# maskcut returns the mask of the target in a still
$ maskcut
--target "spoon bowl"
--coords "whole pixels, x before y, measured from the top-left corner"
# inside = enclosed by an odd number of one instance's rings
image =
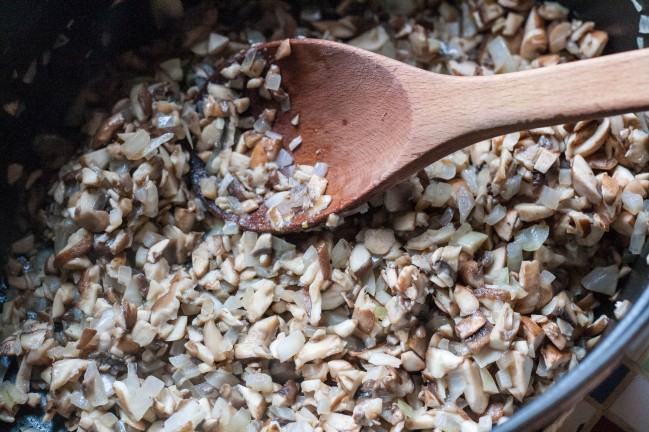
[[[240,217],[222,212],[212,201],[208,208],[227,219],[235,221],[245,229],[263,232],[296,232],[323,222],[329,215],[350,210],[442,157],[479,141],[510,132],[649,109],[649,87],[644,76],[649,68],[649,49],[636,51],[520,72],[500,75],[461,77],[432,73],[371,52],[336,42],[312,39],[292,39],[291,55],[275,62],[281,70],[283,86],[291,98],[291,110],[278,114],[272,129],[282,135],[286,144],[300,134],[303,142],[295,152],[296,163],[313,165],[320,161],[328,165],[326,193],[333,199],[326,209],[315,215],[297,214],[289,224],[278,230],[272,228],[264,206],[249,215]],[[280,42],[270,42],[257,47],[271,58]],[[291,120],[298,113],[300,117],[298,128],[292,125]],[[196,162],[196,171],[200,170],[200,162]]]

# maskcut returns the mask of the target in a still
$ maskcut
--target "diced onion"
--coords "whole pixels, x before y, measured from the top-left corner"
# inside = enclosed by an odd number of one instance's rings
[[[463,374],[460,369],[456,369],[448,374],[448,396],[447,401],[453,403],[461,396],[465,389],[465,382]]]
[[[268,410],[270,414],[274,417],[291,422],[291,421],[295,421],[296,417],[295,415],[295,411],[288,407],[284,407],[272,405]]]
[[[646,211],[642,211],[636,216],[636,220],[634,226],[630,239],[629,250],[631,253],[636,255],[641,253],[646,239],[647,228],[649,220],[649,215]]]
[[[265,133],[270,130],[270,125],[267,121],[260,117],[254,122],[253,127],[256,133]]]
[[[483,388],[485,392],[492,394],[498,394],[499,392],[498,388],[493,378],[489,372],[487,368],[480,368],[480,374]]]
[[[549,286],[553,283],[556,278],[556,276],[550,272],[544,269],[541,273],[541,281],[540,281],[542,286]]]
[[[462,185],[457,189],[455,198],[458,209],[459,210],[460,222],[465,222],[475,205],[475,201],[472,193],[463,185]]]
[[[274,140],[282,140],[283,136],[280,134],[271,130],[269,130],[264,133],[264,135],[267,137]]]
[[[505,370],[501,369],[496,374],[496,380],[498,384],[501,389],[505,389],[513,387],[513,384],[511,375]]]
[[[476,170],[472,166],[463,170],[461,174],[467,185],[472,194],[477,195],[478,191],[478,182]]]
[[[490,41],[487,46],[487,49],[493,61],[496,73],[512,72],[517,70],[517,63],[510,53],[507,43],[500,35]]]
[[[559,170],[559,184],[563,186],[571,186],[572,184],[572,178],[571,169],[567,168],[563,168]]]
[[[281,76],[280,74],[272,73],[269,72],[266,76],[265,81],[265,85],[268,90],[272,90],[275,91],[279,90],[281,83]]]
[[[215,33],[211,33],[208,40],[208,52],[211,54],[215,54],[222,50],[229,42],[229,38],[225,36]]]
[[[506,216],[506,208],[499,204],[493,208],[489,214],[485,217],[484,222],[488,225],[493,226],[501,220]]]
[[[412,417],[416,414],[415,413],[412,407],[407,403],[401,399],[397,399],[397,405],[405,417]]]
[[[492,428],[492,418],[491,416],[487,414],[479,418],[477,429],[477,432],[491,432]]]
[[[239,226],[234,222],[230,221],[226,221],[224,225],[223,226],[223,234],[226,235],[234,235],[239,233]]]
[[[617,265],[610,265],[612,266],[600,267],[596,267],[581,280],[582,285],[588,290],[610,295],[614,294],[617,287],[617,284],[619,272]]]
[[[516,242],[520,243],[523,250],[529,252],[533,252],[539,249],[547,239],[549,235],[549,227],[543,223],[538,225],[534,225],[528,228],[519,231],[516,235]]]
[[[227,173],[223,178],[219,185],[218,194],[220,196],[224,196],[228,195],[227,190],[230,185],[234,180],[234,178],[231,174]]]
[[[624,191],[621,195],[622,204],[625,210],[634,215],[636,215],[644,209],[644,204],[643,199],[641,195],[633,192]]]
[[[264,393],[272,393],[273,389],[273,382],[271,376],[267,374],[263,373],[250,373],[245,376],[245,380],[246,386],[253,390],[258,391]]]
[[[558,209],[562,194],[560,190],[547,187],[548,186],[543,186],[542,190],[537,203],[554,210]]]
[[[232,386],[240,383],[239,379],[230,373],[223,370],[216,370],[205,375],[205,380],[211,385],[216,388],[221,388],[225,384]]]
[[[290,199],[290,192],[288,191],[283,191],[275,194],[272,194],[269,198],[265,200],[265,203],[266,207],[271,208],[281,204],[281,203],[286,202]]]
[[[389,39],[389,35],[383,27],[379,25],[349,41],[348,43],[353,46],[367,50],[372,51],[378,51]]]
[[[375,306],[374,313],[375,317],[381,320],[385,319],[387,316],[387,309],[381,306],[377,306],[376,308]]]
[[[401,360],[393,356],[387,354],[381,353],[371,353],[368,359],[368,363],[378,366],[387,366],[397,368],[401,367]]]
[[[164,430],[175,431],[186,430],[188,424],[191,431],[202,421],[204,415],[198,403],[195,399],[191,399],[179,410],[178,410],[164,422]]]
[[[183,78],[183,71],[181,65],[181,60],[178,58],[173,58],[160,63],[160,68],[174,81],[181,81]]]
[[[279,361],[283,362],[288,360],[297,354],[301,350],[305,343],[305,337],[301,331],[292,331],[289,335],[282,339],[278,339],[271,344],[271,350]]]
[[[452,192],[452,188],[449,184],[432,181],[426,188],[423,195],[422,199],[429,203],[431,207],[444,207],[447,203],[451,196]]]
[[[505,185],[504,189],[501,193],[502,197],[508,200],[515,196],[519,191],[521,186],[522,178],[520,175],[515,175],[510,177],[505,181]]]
[[[328,168],[329,168],[327,164],[322,162],[318,162],[314,165],[313,170],[313,175],[319,176],[324,178],[328,172]]]
[[[75,406],[80,409],[84,410],[88,410],[90,407],[88,400],[84,397],[82,392],[80,391],[75,391],[70,394],[70,402]]]
[[[292,152],[293,151],[299,146],[302,144],[302,137],[299,135],[298,135],[289,142],[289,148]]]
[[[448,240],[449,245],[457,245],[458,240],[464,236],[472,231],[471,225],[467,223],[464,223],[455,230],[452,224],[446,226],[436,231],[445,233],[443,234],[451,233],[450,237]]]
[[[455,177],[456,173],[456,166],[452,162],[448,160],[443,159],[436,162],[429,166],[425,169],[429,177],[442,179],[445,180],[449,180]]]
[[[278,153],[278,155],[275,161],[275,162],[280,169],[294,164],[294,160],[291,154],[284,149],[282,147]]]
[[[503,351],[494,350],[488,347],[484,347],[479,353],[473,355],[473,358],[478,366],[479,368],[484,368],[500,359],[503,354]]]
[[[514,271],[519,271],[523,257],[522,253],[523,249],[522,244],[518,242],[512,242],[507,245],[507,267]]]
[[[137,160],[141,159],[144,155],[146,149],[149,144],[150,140],[150,136],[148,132],[143,129],[138,129],[137,131],[128,137],[122,145],[121,149],[127,159],[132,160]]]
[[[435,415],[434,419],[436,430],[447,431],[461,431],[461,425],[463,421],[462,417],[460,415],[439,410]]]
[[[125,286],[127,286],[131,279],[132,271],[131,267],[127,266],[120,266],[118,270],[118,272],[117,279],[119,283]]]
[[[478,250],[487,239],[488,237],[486,234],[474,231],[471,231],[458,239],[457,244],[462,247],[462,250],[472,255]]]

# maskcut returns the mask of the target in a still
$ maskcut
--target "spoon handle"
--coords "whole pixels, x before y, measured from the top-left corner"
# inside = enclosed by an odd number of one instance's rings
[[[629,112],[649,110],[649,49],[634,51],[521,72],[500,75],[473,77],[436,77],[428,87],[409,91],[412,103],[415,123],[411,155],[424,155],[425,161],[434,160],[479,141],[510,132],[585,120]],[[430,100],[439,99],[438,90],[450,95],[442,105],[430,106]],[[446,122],[430,121],[445,116]]]

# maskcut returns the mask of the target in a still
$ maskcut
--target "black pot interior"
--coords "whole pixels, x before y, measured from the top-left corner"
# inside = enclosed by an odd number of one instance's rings
[[[116,54],[145,43],[161,33],[152,14],[149,2],[136,0],[117,2],[102,0],[45,1],[41,0],[4,0],[0,22],[0,105],[17,100],[24,104],[25,111],[17,118],[0,109],[0,155],[0,194],[2,201],[0,212],[0,255],[4,256],[6,246],[28,229],[25,208],[22,204],[33,198],[7,184],[5,172],[8,164],[15,162],[23,164],[28,172],[43,168],[41,194],[45,194],[48,176],[55,174],[51,169],[53,160],[66,161],[73,152],[79,127],[68,123],[66,116],[82,86]],[[605,338],[580,366],[579,370],[563,379],[544,395],[523,408],[509,421],[496,430],[533,430],[544,426],[578,401],[610,372],[620,360],[624,346],[635,337],[649,320],[649,291],[645,292],[649,271],[645,264],[638,263],[623,292],[624,297],[636,303],[629,316],[611,331],[616,334]],[[638,35],[638,26],[641,12],[649,13],[649,0],[563,0],[563,4],[571,8],[578,18],[595,21],[598,27],[608,32],[610,37],[607,53],[636,49],[646,35]],[[260,1],[221,1],[214,2],[220,7],[219,21],[235,24],[258,13]],[[61,427],[41,420],[38,411],[32,413],[22,412],[18,421],[10,430],[18,430],[22,427],[33,427],[39,430],[57,430]],[[324,0],[291,1],[293,12],[307,6],[318,6],[324,11],[331,10],[332,1]],[[25,84],[21,79],[35,59],[38,64],[38,71],[32,84]],[[43,67],[43,52],[49,50],[52,54],[49,63]],[[197,1],[184,1],[187,13]],[[164,32],[173,31],[174,23],[168,22]],[[53,44],[66,42],[63,46],[52,49]],[[0,288],[0,303],[6,299]],[[110,34],[110,43],[106,44],[106,34]]]

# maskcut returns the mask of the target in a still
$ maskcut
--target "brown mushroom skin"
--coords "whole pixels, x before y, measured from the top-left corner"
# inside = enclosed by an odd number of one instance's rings
[[[479,263],[472,259],[467,254],[463,253],[460,256],[458,270],[458,274],[464,284],[469,286],[475,289],[485,287],[483,267]]]

